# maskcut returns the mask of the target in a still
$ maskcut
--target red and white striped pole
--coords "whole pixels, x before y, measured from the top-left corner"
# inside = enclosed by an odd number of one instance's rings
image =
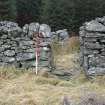
[[[36,35],[36,76],[38,73],[38,36],[39,32],[37,30]]]

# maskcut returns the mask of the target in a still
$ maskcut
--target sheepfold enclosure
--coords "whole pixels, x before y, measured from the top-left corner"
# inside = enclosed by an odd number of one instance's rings
[[[45,24],[33,23],[27,24],[22,28],[19,27],[17,23],[7,21],[4,21],[0,22],[0,66],[14,66],[20,68],[28,68],[35,67],[36,65],[36,58],[35,54],[36,50],[36,35],[37,29],[39,33],[38,40],[38,59],[39,63],[38,65],[42,67],[51,67],[51,63],[53,59],[52,58],[52,53],[50,43],[50,38],[51,30],[49,26]]]
[[[96,19],[89,22],[86,22],[80,29],[80,35],[81,51],[81,64],[82,66],[85,70],[88,75],[100,75],[105,74],[105,17],[101,18],[96,18]]]

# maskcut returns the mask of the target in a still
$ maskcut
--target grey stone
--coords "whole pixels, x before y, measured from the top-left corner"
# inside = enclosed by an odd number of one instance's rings
[[[0,41],[0,46],[3,45],[3,41]]]
[[[83,64],[84,62],[83,66],[86,70],[87,69],[89,68],[88,61],[88,57],[86,56],[84,56],[84,60]]]
[[[101,49],[103,47],[97,42],[95,43],[85,43],[85,47],[89,49]]]
[[[50,51],[50,50],[46,45],[44,48],[43,46],[43,51]]]
[[[30,23],[29,26],[28,36],[31,38],[34,38],[32,37],[36,36],[36,31],[38,31],[40,26],[39,23]]]
[[[20,46],[28,46],[33,45],[34,42],[32,41],[21,41],[20,44]]]
[[[2,37],[1,35],[1,39],[7,39],[8,37],[5,33]]]
[[[48,42],[42,42],[38,45],[41,47],[45,47],[51,44]]]
[[[41,24],[40,26],[39,33],[43,34],[42,35],[41,37],[47,38],[45,37],[51,37],[51,29],[48,25],[44,24]]]
[[[13,50],[8,50],[4,52],[4,55],[9,56],[11,57],[15,55],[15,51]]]
[[[20,49],[22,50],[26,50],[30,48],[30,46],[21,46]]]
[[[35,59],[35,54],[33,53],[26,53],[22,54],[23,53],[17,55],[17,61],[25,61]]]
[[[83,54],[85,55],[98,54],[99,54],[99,50],[94,50],[88,49],[84,49]]]
[[[66,80],[70,80],[70,79],[72,75],[70,72],[66,71],[61,69],[62,70],[59,69],[57,70],[53,70],[51,73],[57,76],[62,79]]]
[[[105,43],[105,39],[101,39],[103,40],[100,40],[100,42]]]
[[[88,70],[88,74],[91,75],[104,75],[105,73],[105,68],[94,67],[92,68],[91,68]]]
[[[23,50],[25,51],[23,52],[30,53],[35,53],[36,51],[36,49],[34,48],[32,49]]]
[[[31,67],[36,67],[36,61],[34,60],[32,61],[22,62],[22,64],[23,68],[27,68],[27,69]]]
[[[17,23],[15,23],[7,21],[4,21],[0,22],[0,31],[4,33],[18,32],[20,33],[22,31],[20,27],[19,27]],[[15,34],[14,33],[14,35],[15,35]]]
[[[29,29],[29,25],[27,24],[26,23],[24,27],[23,25],[23,32],[27,34]]]
[[[105,26],[98,22],[93,20],[93,21],[86,23],[85,22],[86,26],[86,30],[88,31],[92,31],[93,33],[93,31],[98,32],[105,32]]]
[[[9,45],[5,44],[1,46],[5,49],[10,49],[12,47]]]
[[[80,30],[79,33],[80,36],[82,37],[86,35],[86,31],[84,30]]]
[[[3,62],[6,63],[13,63],[15,60],[15,58],[13,57],[2,57]]]
[[[93,38],[92,37],[84,39],[84,42],[95,42],[93,43],[97,42],[98,39],[97,38]]]
[[[61,76],[64,76],[66,74],[60,70],[55,70],[54,69],[53,74]]]
[[[0,66],[8,66],[8,63],[0,62]]]
[[[101,17],[103,18],[96,18],[96,22],[97,20],[98,22],[103,24],[104,26],[105,24],[105,16]]]
[[[88,38],[93,38],[91,39],[96,38],[96,39],[100,38],[100,37],[105,35],[105,34],[101,34],[97,32],[86,32],[85,37]]]
[[[0,53],[4,51],[6,49],[4,47],[0,47]]]
[[[59,41],[60,40],[64,40],[64,39],[69,37],[69,35],[67,31],[67,29],[62,29],[64,30],[60,30],[56,31],[56,32],[58,36]]]

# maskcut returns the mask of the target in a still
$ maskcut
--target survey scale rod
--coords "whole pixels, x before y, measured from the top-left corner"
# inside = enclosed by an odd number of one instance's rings
[[[36,50],[35,54],[36,56],[36,76],[38,73],[38,51],[39,49],[38,44],[39,40],[38,42],[39,38],[38,40],[39,33],[39,29],[40,27],[39,25],[36,31]]]

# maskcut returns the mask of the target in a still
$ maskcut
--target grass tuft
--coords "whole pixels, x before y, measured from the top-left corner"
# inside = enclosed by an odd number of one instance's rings
[[[55,86],[61,81],[58,79],[47,78],[41,77],[36,77],[35,79],[35,83],[42,85],[47,84],[54,85]]]
[[[58,83],[58,86],[65,87],[74,87],[76,85],[74,84],[70,81],[62,81]]]
[[[65,55],[69,54],[78,53],[80,50],[80,44],[79,37],[75,36],[73,37],[72,37],[64,41],[63,45],[61,45],[56,41],[52,42],[52,46],[51,44],[53,52],[54,56],[61,55]]]
[[[13,78],[24,73],[26,71],[24,70],[19,70],[14,67],[0,67],[0,78],[4,78],[2,79],[6,78],[5,79]]]

